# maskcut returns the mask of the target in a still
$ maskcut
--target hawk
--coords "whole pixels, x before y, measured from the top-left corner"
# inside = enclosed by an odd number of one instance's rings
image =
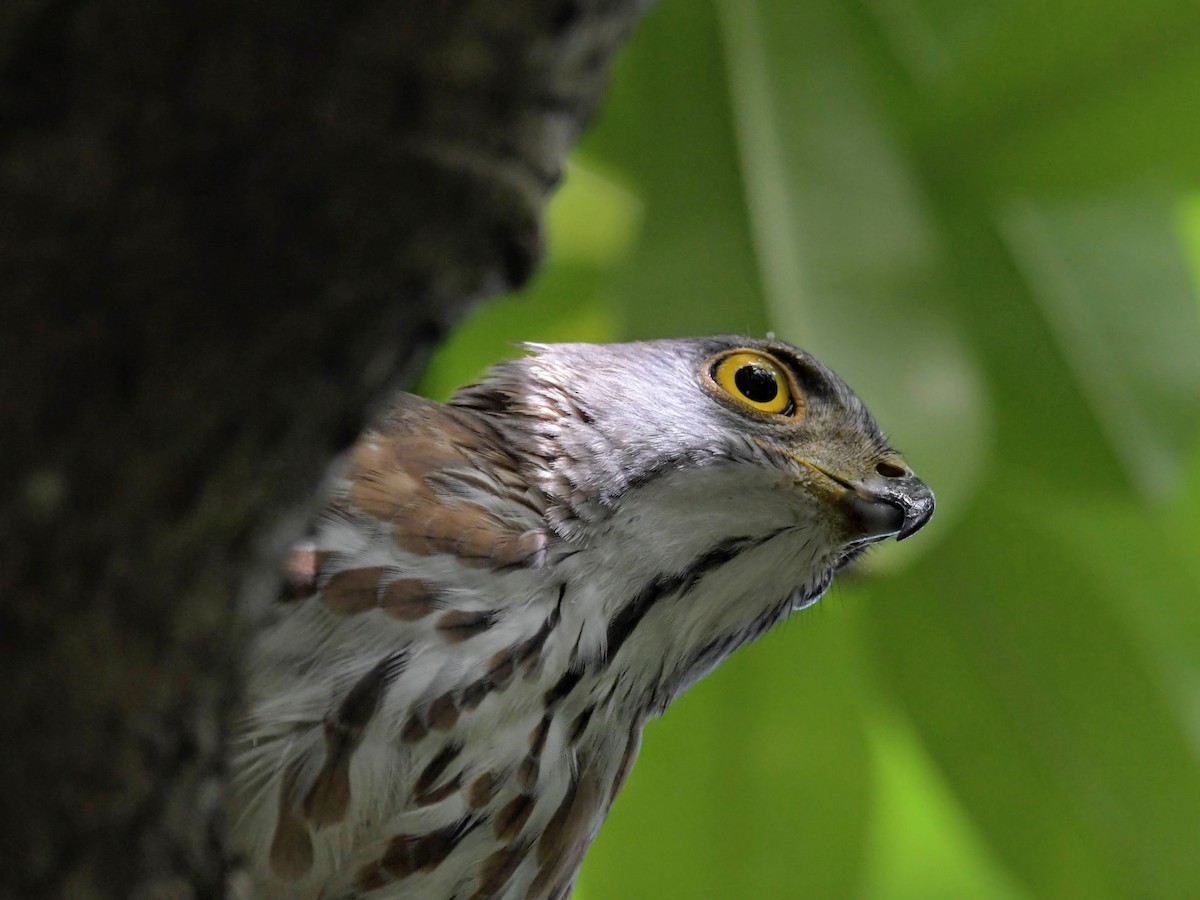
[[[603,345],[536,345],[443,404],[407,395],[354,445],[311,542],[292,553],[287,590],[251,649],[246,716],[234,750],[236,845],[247,861],[252,896],[380,900],[562,900],[569,895],[587,847],[604,820],[638,753],[644,723],[731,653],[822,595],[837,572],[876,541],[911,536],[933,515],[934,495],[888,443],[861,401],[835,374],[806,352],[780,341],[714,337]]]

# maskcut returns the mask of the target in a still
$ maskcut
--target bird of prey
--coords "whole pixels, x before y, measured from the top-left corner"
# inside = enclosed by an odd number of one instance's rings
[[[406,394],[351,450],[311,542],[291,554],[288,587],[251,650],[246,717],[234,750],[236,845],[246,861],[248,896],[383,900],[563,900],[637,755],[644,723],[731,653],[822,595],[836,573],[874,541],[914,534],[933,514],[934,496],[886,440],[862,402],[831,370],[795,346],[774,340],[717,337],[603,345],[534,345],[443,405]]]

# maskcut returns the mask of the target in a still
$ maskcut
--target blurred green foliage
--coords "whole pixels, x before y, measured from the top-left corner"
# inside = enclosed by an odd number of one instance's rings
[[[640,762],[586,862],[578,895],[593,898],[1179,898],[1200,896],[1200,313],[1195,290],[1200,262],[1200,9],[1194,0],[803,0],[661,0],[627,48],[601,117],[587,137],[550,212],[550,262],[526,295],[482,307],[435,359],[423,389],[444,396],[523,340],[606,340],[770,329],[818,354],[856,387],[911,463],[938,490],[939,514],[917,540],[884,549],[817,606],[735,657],[648,728]]]

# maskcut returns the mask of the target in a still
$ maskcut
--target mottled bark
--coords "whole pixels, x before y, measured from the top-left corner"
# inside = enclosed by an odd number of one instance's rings
[[[438,336],[472,300],[522,284],[538,263],[541,211],[573,140],[596,106],[611,58],[636,16],[641,0],[423,0],[333,3],[304,0],[206,0],[184,4],[126,0],[11,0],[0,14],[0,384],[5,424],[0,534],[6,587],[0,614],[0,724],[8,747],[0,771],[0,893],[10,897],[219,897],[229,876],[221,842],[222,738],[235,702],[241,630],[236,607],[275,589],[272,554],[300,524],[325,466],[388,389],[412,377]]]

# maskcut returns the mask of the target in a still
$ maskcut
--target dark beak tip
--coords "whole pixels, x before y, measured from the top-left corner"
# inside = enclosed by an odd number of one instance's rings
[[[935,506],[934,494],[926,488],[925,492],[904,509],[904,517],[901,529],[896,536],[897,542],[905,540],[923,528],[931,520]]]
[[[935,503],[933,493],[922,481],[911,475],[903,479],[873,480],[850,485],[853,489],[844,496],[862,540],[873,542],[894,537],[898,541],[906,540],[926,525],[933,515]]]

